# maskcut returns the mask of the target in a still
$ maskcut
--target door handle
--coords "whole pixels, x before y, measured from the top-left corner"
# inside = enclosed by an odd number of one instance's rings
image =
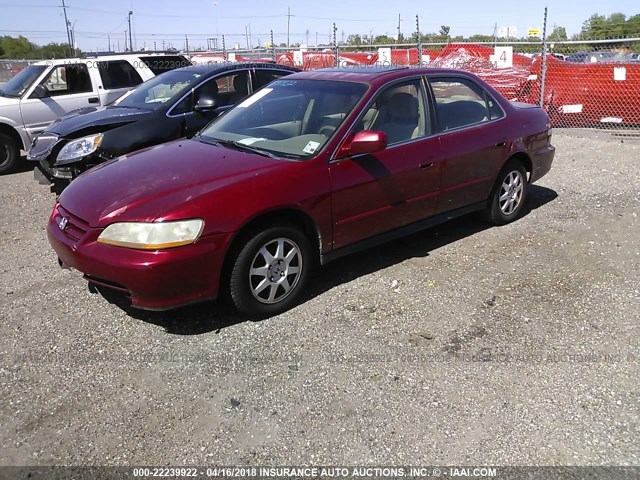
[[[503,142],[497,142],[495,146],[499,148],[506,146],[506,141],[501,141]]]
[[[93,104],[98,104],[100,102],[99,97],[91,97],[88,99],[88,103]]]
[[[430,163],[423,163],[419,165],[419,168],[422,169],[426,169],[430,168],[434,166],[434,163],[432,162],[428,162]]]

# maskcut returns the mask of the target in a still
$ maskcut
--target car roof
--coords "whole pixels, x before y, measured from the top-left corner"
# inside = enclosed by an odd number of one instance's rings
[[[389,80],[417,75],[436,74],[459,75],[474,76],[468,72],[456,69],[425,67],[393,66],[384,66],[373,65],[369,66],[326,68],[302,72],[295,74],[294,78],[300,79],[348,81],[367,83],[376,83],[381,80]]]
[[[300,72],[300,69],[284,65],[266,62],[219,62],[221,63],[199,64],[176,69],[173,71],[188,71],[203,74],[212,74],[230,70],[260,68],[265,69],[284,70],[293,72]]]
[[[132,60],[144,59],[152,57],[179,56],[182,55],[170,54],[162,54],[139,52],[141,53],[119,54],[115,54],[92,56],[88,56],[85,58],[64,58],[45,60],[34,62],[35,65],[45,65],[49,66],[53,65],[66,64],[73,62],[77,63],[103,61],[110,61],[122,59],[134,59]]]

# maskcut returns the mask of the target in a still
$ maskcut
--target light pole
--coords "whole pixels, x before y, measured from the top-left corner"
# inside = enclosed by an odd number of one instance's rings
[[[214,49],[215,48],[216,50],[218,47],[219,24],[219,15],[218,10],[219,2],[215,1],[217,2],[213,2],[213,6],[216,7],[215,10],[216,32]]]

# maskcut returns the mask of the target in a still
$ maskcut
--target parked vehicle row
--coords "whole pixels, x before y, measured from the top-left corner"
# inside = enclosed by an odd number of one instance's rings
[[[188,60],[180,55],[146,54],[131,54],[79,59],[62,59],[37,62],[26,67],[3,85],[0,90],[0,174],[11,172],[16,168],[20,158],[20,150],[28,151],[35,137],[42,132],[54,121],[72,111],[86,107],[108,105],[132,88],[160,73],[189,64]]]
[[[53,192],[60,193],[71,180],[83,172],[106,160],[137,150],[182,137],[190,137],[216,117],[251,93],[277,78],[299,71],[294,68],[269,64],[226,64],[215,66],[197,66],[172,70],[143,83],[106,107],[87,107],[73,112],[56,121],[34,140],[27,158],[37,162],[36,177],[44,184],[52,184]]]
[[[156,145],[108,161],[79,176],[62,192],[50,217],[46,233],[61,265],[79,269],[89,282],[127,295],[135,308],[162,310],[227,295],[238,310],[250,315],[270,317],[291,307],[303,296],[317,266],[345,255],[480,209],[492,224],[504,224],[517,219],[523,210],[529,185],[548,173],[554,156],[548,115],[537,106],[510,102],[475,75],[455,69],[349,68],[294,73],[271,82],[222,114],[190,140],[184,138]],[[215,105],[215,101],[192,94],[187,102],[191,107]],[[119,104],[148,100],[149,92],[137,98],[133,92]],[[92,148],[96,139],[80,142],[76,149]]]

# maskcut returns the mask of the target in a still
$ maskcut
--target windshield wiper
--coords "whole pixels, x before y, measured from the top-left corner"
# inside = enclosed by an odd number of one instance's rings
[[[262,149],[246,145],[241,143],[237,141],[217,139],[213,140],[206,140],[199,136],[198,139],[203,142],[221,146],[223,147],[235,149],[239,151],[245,151],[253,153],[270,158],[278,159],[281,158],[272,153]]]

